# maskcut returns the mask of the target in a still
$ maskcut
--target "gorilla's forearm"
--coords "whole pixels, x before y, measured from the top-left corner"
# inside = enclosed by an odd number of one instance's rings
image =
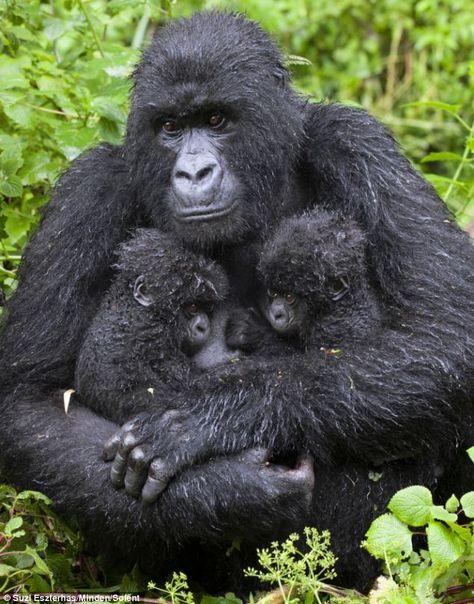
[[[76,517],[87,536],[101,535],[103,544],[110,542],[111,548],[131,552],[131,557],[147,559],[152,551],[154,562],[161,563],[160,556],[170,556],[164,546],[182,543],[187,539],[200,537],[214,541],[225,541],[237,518],[242,524],[241,536],[253,541],[274,536],[280,526],[301,528],[307,513],[311,488],[301,476],[265,466],[260,451],[250,452],[235,458],[219,459],[199,467],[190,468],[171,484],[157,504],[148,506],[113,488],[109,478],[110,466],[101,460],[102,445],[119,427],[88,410],[72,403],[68,415],[64,413],[61,391],[47,397],[39,391],[23,388],[8,396],[0,432],[2,447],[2,476],[22,488],[34,489],[44,492],[54,501],[59,511],[70,517]],[[16,431],[8,429],[15,420]],[[250,523],[257,517],[259,522]]]

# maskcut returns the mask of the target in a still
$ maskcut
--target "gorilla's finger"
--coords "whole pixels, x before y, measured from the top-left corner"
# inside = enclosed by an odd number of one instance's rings
[[[128,494],[136,498],[139,498],[144,484],[147,478],[149,465],[151,460],[151,455],[149,447],[145,445],[136,447],[129,453],[126,473],[124,481],[125,490]]]
[[[121,435],[122,437],[121,431],[117,431],[114,435],[107,440],[103,448],[102,455],[102,459],[107,462],[113,460],[117,453],[121,440]]]
[[[128,458],[130,451],[139,444],[139,438],[131,432],[127,432],[121,435],[120,443],[111,467],[110,476],[111,480],[115,487],[120,488],[124,487],[124,480],[127,468]]]
[[[157,458],[152,461],[146,482],[142,490],[142,498],[145,503],[150,504],[156,501],[161,493],[167,486],[174,473],[169,463],[164,460]]]

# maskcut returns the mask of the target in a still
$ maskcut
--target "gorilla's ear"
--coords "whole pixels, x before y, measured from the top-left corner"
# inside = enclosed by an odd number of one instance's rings
[[[143,306],[148,307],[154,302],[152,296],[147,293],[147,288],[143,274],[136,279],[136,280],[134,284],[133,292],[133,296],[136,301]]]

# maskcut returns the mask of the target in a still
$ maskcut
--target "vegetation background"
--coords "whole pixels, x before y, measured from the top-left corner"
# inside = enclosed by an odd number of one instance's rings
[[[474,12],[471,0],[174,0],[0,0],[0,305],[16,286],[16,271],[25,242],[38,221],[54,181],[77,155],[102,140],[119,144],[125,125],[131,72],[144,44],[168,19],[188,15],[198,9],[219,7],[244,12],[273,34],[288,57],[296,87],[311,98],[361,105],[381,119],[394,133],[406,154],[438,189],[460,224],[474,234]]]

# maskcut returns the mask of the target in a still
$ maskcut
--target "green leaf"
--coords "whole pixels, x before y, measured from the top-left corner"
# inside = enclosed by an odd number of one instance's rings
[[[426,530],[429,550],[433,564],[439,565],[444,568],[446,568],[453,563],[464,554],[465,549],[465,545],[462,539],[445,526],[438,522],[434,522],[429,524]]]
[[[4,577],[9,575],[17,570],[16,568],[9,565],[0,563],[0,577]]]
[[[124,124],[126,119],[124,112],[118,104],[113,102],[110,98],[102,97],[98,97],[92,101],[92,107],[96,112],[100,116],[110,121],[115,122],[119,124]]]
[[[21,197],[23,190],[21,179],[16,176],[11,176],[6,180],[0,182],[0,192],[7,197]]]
[[[447,501],[445,506],[447,511],[452,513],[456,512],[459,507],[460,503],[457,497],[453,494]]]
[[[386,556],[394,554],[399,558],[406,558],[412,553],[412,534],[408,527],[392,514],[384,514],[373,521],[369,529],[366,534],[366,541],[364,545],[369,552],[377,558],[384,560]]]
[[[11,145],[3,151],[0,157],[0,167],[4,174],[8,176],[14,175],[23,164],[23,161],[21,153],[21,147]]]
[[[16,498],[19,500],[25,500],[30,499],[35,501],[39,501],[43,502],[48,505],[52,505],[52,500],[42,493],[36,491],[30,490],[24,490],[19,493]]]
[[[470,518],[474,518],[474,490],[465,494],[461,497],[460,501],[463,511],[466,516]]]
[[[419,101],[415,102],[409,103],[404,106],[409,107],[423,107],[437,109],[441,110],[453,115],[457,115],[461,108],[461,105],[454,104],[450,104],[437,101]]]
[[[443,506],[432,506],[431,511],[431,519],[435,519],[440,520],[447,522],[457,522],[457,514],[448,512]]]
[[[25,546],[25,553],[31,556],[35,562],[35,566],[36,570],[39,574],[48,575],[52,580],[52,573],[45,561],[44,561],[34,549],[29,546]]]
[[[462,156],[456,153],[450,152],[435,152],[429,154],[422,159],[420,163],[425,163],[437,161],[462,161]]]
[[[396,517],[406,524],[416,527],[422,526],[428,523],[431,518],[431,509],[433,505],[432,494],[426,487],[420,486],[412,486],[401,490],[395,494],[389,502],[388,507]]]
[[[4,531],[7,535],[11,535],[14,531],[20,528],[23,524],[23,518],[19,516],[17,516],[12,518],[6,523]]]
[[[472,447],[471,447],[466,451],[470,459],[474,462],[474,446]]]

